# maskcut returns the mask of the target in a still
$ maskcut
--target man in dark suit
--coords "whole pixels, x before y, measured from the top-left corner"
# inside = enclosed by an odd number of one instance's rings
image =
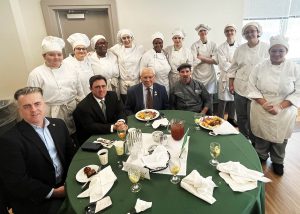
[[[112,91],[107,91],[107,83],[106,78],[100,75],[95,75],[89,79],[91,93],[88,94],[77,106],[77,107],[73,113],[74,120],[76,125],[78,141],[81,144],[92,135],[99,134],[111,133],[119,129],[127,129],[126,118],[121,101],[119,101],[116,93]]]
[[[151,68],[143,68],[141,72],[141,79],[142,83],[140,83],[129,88],[127,92],[127,100],[125,106],[125,111],[127,115],[135,114],[137,112],[143,109],[152,109],[161,110],[168,109],[169,105],[168,100],[168,96],[166,90],[164,86],[156,83],[154,83],[155,79],[155,71]]]
[[[60,119],[45,118],[46,105],[43,98],[41,88],[33,87],[26,87],[15,92],[15,99],[17,100],[19,113],[23,120],[19,122],[11,129],[0,137],[0,183],[2,183],[3,192],[6,200],[12,208],[15,214],[39,213],[57,213],[65,195],[64,183],[68,168],[70,162],[74,153],[74,148],[70,139],[68,130],[64,122]]]

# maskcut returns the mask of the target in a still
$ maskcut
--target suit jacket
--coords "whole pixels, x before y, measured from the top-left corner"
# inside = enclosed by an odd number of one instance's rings
[[[125,106],[125,111],[127,115],[135,114],[137,112],[145,108],[143,94],[143,85],[144,84],[140,83],[138,84],[133,86],[128,89],[127,94],[127,98]],[[166,90],[164,86],[156,83],[154,83],[153,86],[153,109],[160,110],[164,110],[169,108],[168,97]]]
[[[116,93],[112,91],[108,91],[105,97],[106,115],[107,119],[106,120],[99,104],[94,97],[92,93],[88,94],[77,106],[73,113],[73,117],[76,125],[77,135],[79,143],[81,144],[92,135],[99,134],[103,134],[110,133],[111,125],[115,123],[118,119],[122,119],[126,120],[126,116],[123,110],[122,103],[119,101]]]
[[[12,207],[15,213],[46,213],[44,205],[53,199],[45,199],[49,193],[56,185],[56,181],[55,170],[49,153],[44,143],[32,126],[23,120],[11,129],[0,137],[0,182],[3,183],[4,194],[9,203]],[[58,155],[63,167],[63,171],[64,175],[63,180],[65,179],[68,169],[69,164],[75,151],[67,128],[65,124],[61,119],[47,118],[50,123],[48,127],[54,142]]]

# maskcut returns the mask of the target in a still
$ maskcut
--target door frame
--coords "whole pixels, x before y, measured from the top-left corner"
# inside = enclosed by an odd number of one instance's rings
[[[61,10],[77,10],[100,9],[107,9],[108,13],[109,22],[109,26],[113,42],[113,43],[117,43],[117,34],[119,26],[118,24],[116,4],[115,0],[57,0],[41,0],[41,5],[46,27],[47,34],[53,36],[62,37],[62,29],[60,29],[60,23],[58,11]]]

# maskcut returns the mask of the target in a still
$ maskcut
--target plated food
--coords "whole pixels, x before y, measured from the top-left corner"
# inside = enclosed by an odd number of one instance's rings
[[[97,171],[99,167],[98,165],[89,165],[87,166],[86,166],[82,168],[77,172],[76,177],[75,177],[78,182],[84,183],[90,180],[90,177],[95,174],[96,174]]]
[[[207,116],[200,118],[200,120],[199,124],[202,128],[206,129],[211,130],[216,127],[221,125],[223,121],[222,118],[221,118],[217,116]]]
[[[159,112],[157,110],[153,109],[146,109],[142,110],[136,113],[135,116],[138,120],[144,121],[153,120],[157,118],[159,116]]]

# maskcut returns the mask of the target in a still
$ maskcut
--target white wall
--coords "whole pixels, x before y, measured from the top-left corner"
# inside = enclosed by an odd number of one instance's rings
[[[197,33],[193,28],[200,23],[204,23],[209,25],[213,28],[209,33],[209,38],[219,44],[224,41],[223,28],[227,23],[235,23],[239,28],[242,24],[243,12],[243,1],[239,0],[231,0],[229,5],[228,1],[209,0],[190,0],[186,1],[172,0],[116,0],[119,24],[120,28],[129,28],[134,32],[138,44],[142,44],[147,49],[152,48],[151,40],[151,36],[154,32],[159,31],[165,35],[165,46],[171,45],[171,34],[173,29],[177,27],[182,27],[187,33],[185,44],[189,46],[198,39]],[[41,42],[46,33],[45,26],[40,4],[40,0],[2,0],[0,3],[0,18],[1,22],[0,37],[0,63],[1,67],[0,74],[0,100],[3,99],[11,98],[16,89],[25,86],[29,72],[35,67],[43,63],[41,52]]]
[[[224,41],[223,27],[229,23],[235,23],[239,29],[242,25],[243,13],[243,1],[239,0],[226,1],[212,0],[188,0],[184,1],[174,0],[116,0],[117,4],[118,17],[119,21],[119,27],[131,29],[135,35],[137,43],[142,44],[147,49],[152,48],[151,36],[154,32],[159,31],[164,34],[165,38],[164,46],[172,44],[171,37],[172,30],[177,27],[183,28],[187,34],[187,38],[185,40],[185,44],[190,47],[193,42],[199,39],[197,33],[194,29],[198,24],[203,23],[208,24],[212,29],[207,36],[218,44]]]
[[[2,50],[0,52],[0,62],[1,67],[0,74],[1,75],[0,82],[0,99],[7,99],[12,97],[15,90],[26,85],[28,73],[35,67],[43,62],[41,54],[41,43],[42,39],[46,34],[45,26],[40,5],[40,0],[6,0],[4,1],[0,1],[0,18],[1,22],[0,39],[0,46]]]

